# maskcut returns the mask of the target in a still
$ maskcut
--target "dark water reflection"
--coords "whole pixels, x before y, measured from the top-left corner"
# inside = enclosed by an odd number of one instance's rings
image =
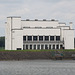
[[[55,60],[57,61],[53,60],[55,61],[51,60],[26,60],[24,61],[0,61],[0,75],[75,75],[75,61],[73,60]]]

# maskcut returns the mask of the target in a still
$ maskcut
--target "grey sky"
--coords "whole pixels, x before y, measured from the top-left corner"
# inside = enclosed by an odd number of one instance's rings
[[[4,24],[6,21],[7,20],[6,17],[11,16],[21,16],[23,20],[24,19],[28,19],[26,18],[32,19],[36,19],[34,18],[41,19],[56,19],[62,22],[66,22],[69,26],[69,22],[72,21],[74,25],[75,25],[75,0],[0,0],[0,36],[4,36],[5,34],[5,24]],[[73,25],[74,29],[75,29],[75,26],[74,27]]]

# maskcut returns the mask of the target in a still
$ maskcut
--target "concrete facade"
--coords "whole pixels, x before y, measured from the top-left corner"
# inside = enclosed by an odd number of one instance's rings
[[[21,17],[7,17],[6,27],[5,34],[6,34],[5,37],[5,49],[8,50],[19,50],[32,49],[36,49],[34,50],[39,49],[74,49],[74,30],[72,28],[72,22],[70,22],[70,26],[66,26],[66,24],[64,23],[58,22],[58,20],[45,20],[47,19],[39,20],[36,19],[34,20],[25,19],[27,20],[21,20]]]

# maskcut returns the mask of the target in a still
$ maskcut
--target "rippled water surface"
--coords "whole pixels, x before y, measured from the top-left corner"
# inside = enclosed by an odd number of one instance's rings
[[[0,61],[0,75],[75,75],[75,60],[26,60],[24,61]]]

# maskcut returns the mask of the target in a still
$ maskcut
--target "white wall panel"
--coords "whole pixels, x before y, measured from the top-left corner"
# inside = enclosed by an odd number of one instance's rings
[[[65,49],[74,49],[74,30],[64,30],[64,37]]]
[[[12,29],[18,29],[22,28],[21,25],[21,18],[12,18]]]
[[[13,30],[12,39],[12,46],[13,50],[17,50],[15,49],[19,48],[23,49],[23,31],[21,30]]]
[[[60,35],[60,29],[24,29],[23,31],[23,35]]]
[[[21,22],[23,27],[54,27],[59,26],[58,21],[23,21]]]

